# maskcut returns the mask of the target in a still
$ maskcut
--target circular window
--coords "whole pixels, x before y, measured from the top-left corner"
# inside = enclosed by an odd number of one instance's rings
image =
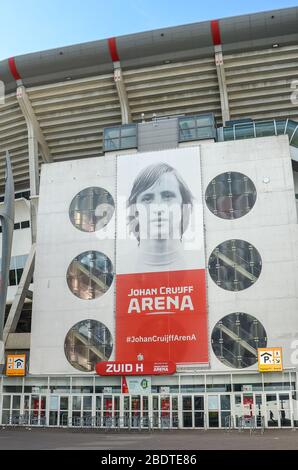
[[[210,255],[208,267],[210,276],[216,284],[224,289],[231,291],[240,291],[249,287],[256,282],[261,273],[262,263],[260,255],[256,248],[246,241],[240,240],[228,240],[217,246]]]
[[[65,339],[64,348],[66,357],[70,364],[77,369],[84,372],[91,372],[95,370],[96,363],[103,361],[107,361],[111,355],[113,347],[113,341],[112,336],[108,328],[100,322],[93,320],[83,320],[73,326],[68,332]]]
[[[73,225],[78,229],[85,232],[94,232],[99,230],[106,226],[112,218],[114,211],[114,200],[110,193],[106,189],[95,187],[89,187],[79,192],[73,199],[70,206],[69,213],[70,219]]]
[[[254,317],[245,313],[236,312],[223,317],[215,326],[212,333],[211,340],[213,351],[217,358],[224,364],[229,367],[238,368],[245,368],[254,365],[258,359],[258,353],[257,348],[262,348],[267,346],[267,334],[262,324]]]
[[[206,190],[205,197],[206,203],[210,211],[217,216],[224,219],[236,219],[241,217],[248,213],[255,204],[257,193],[253,182],[246,175],[236,172],[227,172],[216,176],[209,184]]]
[[[112,283],[114,275],[112,262],[110,260],[105,254],[95,251],[88,251],[79,255],[71,262],[67,271],[67,283],[72,293],[78,297],[85,300],[91,300],[101,296],[108,290]]]

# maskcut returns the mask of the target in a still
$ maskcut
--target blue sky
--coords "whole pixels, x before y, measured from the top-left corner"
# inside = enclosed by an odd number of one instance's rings
[[[288,7],[297,5],[297,0],[250,0],[246,2],[239,0],[220,1],[214,0],[83,0],[0,0],[1,13],[0,42],[0,60],[12,56],[68,45],[164,27],[242,14]]]

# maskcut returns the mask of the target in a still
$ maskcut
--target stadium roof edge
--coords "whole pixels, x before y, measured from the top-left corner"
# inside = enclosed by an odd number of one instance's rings
[[[288,8],[225,18],[154,30],[95,41],[21,55],[0,61],[0,78],[5,84],[6,93],[14,91],[19,83],[29,87],[48,84],[69,79],[83,78],[113,71],[113,62],[120,61],[123,69],[137,68],[162,64],[170,61],[189,60],[214,55],[214,45],[221,45],[224,53],[229,53],[270,47],[274,44],[283,45],[298,44],[298,7]]]

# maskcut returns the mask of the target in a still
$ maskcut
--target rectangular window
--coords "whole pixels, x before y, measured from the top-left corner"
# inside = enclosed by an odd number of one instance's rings
[[[9,285],[12,286],[16,285],[16,271],[14,269],[9,271]]]
[[[29,228],[30,226],[30,222],[28,221],[24,221],[20,223],[21,225],[21,229]]]
[[[104,151],[122,150],[120,149],[137,148],[137,126],[134,124],[125,125],[109,128],[104,128]]]
[[[208,139],[216,139],[216,129],[214,116],[211,112],[210,114],[194,116],[184,117],[179,118],[178,122],[179,128],[179,142]]]

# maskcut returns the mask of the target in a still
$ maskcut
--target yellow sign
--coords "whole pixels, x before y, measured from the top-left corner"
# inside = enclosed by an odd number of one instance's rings
[[[283,370],[282,357],[282,348],[278,347],[273,347],[271,348],[258,348],[258,368],[260,372],[274,372]]]
[[[6,375],[13,376],[23,376],[25,375],[26,365],[26,355],[24,354],[20,354],[16,355],[7,355],[6,374]]]

